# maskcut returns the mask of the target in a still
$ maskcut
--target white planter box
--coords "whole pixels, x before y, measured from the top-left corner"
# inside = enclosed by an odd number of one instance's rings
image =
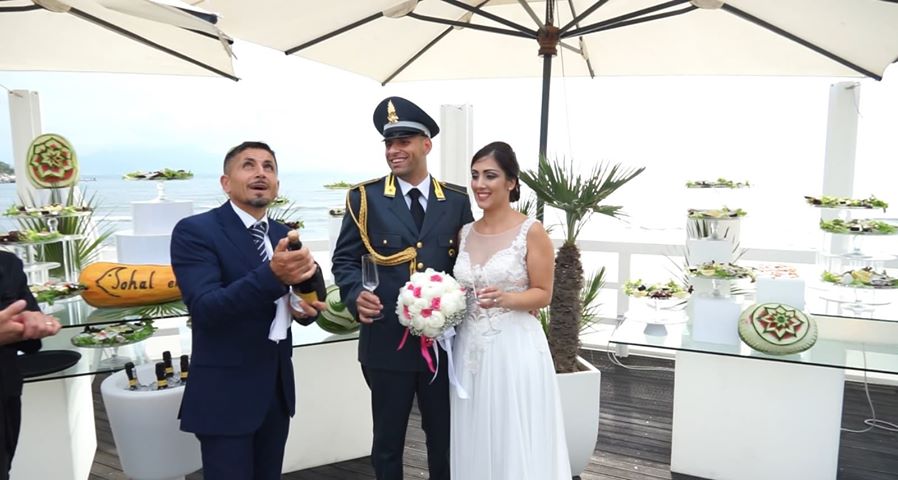
[[[588,370],[584,371],[557,375],[557,379],[563,411],[567,445],[570,459],[571,473],[576,476],[583,472],[589,463],[595,449],[598,431],[600,398],[601,372],[583,358],[578,358],[579,363]]]

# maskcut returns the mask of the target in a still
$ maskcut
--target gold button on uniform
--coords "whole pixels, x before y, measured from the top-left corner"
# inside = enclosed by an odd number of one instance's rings
[[[417,265],[417,270],[424,270],[424,264],[420,262]]]
[[[454,245],[454,239],[450,239],[449,242],[450,245]]]
[[[455,249],[450,249],[448,250],[448,254],[450,257],[454,257],[456,253]]]
[[[382,241],[383,245],[387,245],[388,244],[388,240],[385,239]]]
[[[420,249],[423,248],[423,243],[419,241],[419,242],[416,243],[416,248]]]

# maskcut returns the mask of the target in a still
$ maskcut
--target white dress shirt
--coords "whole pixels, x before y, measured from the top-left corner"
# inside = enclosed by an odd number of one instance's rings
[[[287,305],[289,292],[275,301],[276,305],[276,312],[270,326],[269,339],[277,343],[281,340],[286,339],[287,334],[292,322],[292,316]],[[260,220],[256,220],[253,216],[243,210],[231,201],[230,205],[248,230],[250,228],[258,222],[268,223],[267,215]],[[264,239],[265,249],[269,260],[273,255],[273,247],[267,234]]]

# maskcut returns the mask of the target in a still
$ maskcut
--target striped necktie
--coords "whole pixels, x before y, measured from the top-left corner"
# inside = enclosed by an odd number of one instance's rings
[[[267,222],[258,222],[249,228],[254,243],[257,250],[257,252],[263,261],[268,261],[268,255],[266,251],[265,241],[265,237],[267,234],[268,227]]]

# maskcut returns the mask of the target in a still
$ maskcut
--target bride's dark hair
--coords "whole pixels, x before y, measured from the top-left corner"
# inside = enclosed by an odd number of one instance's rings
[[[514,188],[509,193],[509,200],[512,202],[518,201],[520,197],[520,185],[519,176],[520,168],[515,153],[509,144],[499,141],[495,141],[481,148],[473,157],[471,164],[472,168],[476,162],[485,157],[492,156],[505,174],[507,178],[514,180],[515,184]]]

